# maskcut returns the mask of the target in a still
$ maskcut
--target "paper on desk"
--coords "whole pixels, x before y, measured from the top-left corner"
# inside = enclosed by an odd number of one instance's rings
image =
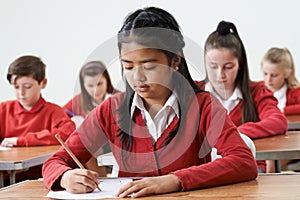
[[[4,151],[11,150],[11,147],[0,146],[0,151]]]
[[[63,199],[92,199],[111,198],[117,198],[115,195],[120,188],[127,183],[132,181],[132,179],[128,178],[105,178],[103,179],[99,179],[100,183],[101,192],[97,189],[96,189],[91,193],[77,194],[73,194],[66,191],[51,191],[47,194],[46,198]]]

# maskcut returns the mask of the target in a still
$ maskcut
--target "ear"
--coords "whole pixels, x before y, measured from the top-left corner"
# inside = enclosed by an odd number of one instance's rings
[[[291,72],[291,69],[287,69],[289,70],[285,70],[285,79],[286,79],[290,76]]]
[[[41,81],[40,85],[41,84],[43,90],[46,86],[47,84],[47,78],[45,78]]]
[[[175,70],[177,71],[180,63],[181,63],[181,56],[179,55],[175,55],[177,56],[174,56],[171,62],[171,67]]]

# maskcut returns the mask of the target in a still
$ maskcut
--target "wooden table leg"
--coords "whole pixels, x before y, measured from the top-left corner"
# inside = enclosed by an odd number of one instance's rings
[[[275,173],[280,173],[281,171],[281,165],[280,160],[275,160]]]
[[[0,171],[0,188],[4,186],[3,172],[4,171]]]
[[[15,180],[16,176],[16,171],[15,170],[11,170],[10,172],[9,170],[10,178],[10,185],[14,184],[16,179]]]

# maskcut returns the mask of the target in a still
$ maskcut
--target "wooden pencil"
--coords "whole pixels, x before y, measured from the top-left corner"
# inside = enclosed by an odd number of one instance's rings
[[[85,169],[85,168],[73,153],[64,142],[57,133],[55,136],[56,138],[64,148],[71,157],[80,168],[81,169]],[[100,192],[101,190],[100,188],[97,183],[97,188]]]

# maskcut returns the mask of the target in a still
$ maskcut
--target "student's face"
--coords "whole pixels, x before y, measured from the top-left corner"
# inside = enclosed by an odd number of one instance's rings
[[[46,85],[47,80],[45,79],[39,84],[37,80],[33,79],[32,76],[23,76],[16,78],[15,74],[12,77],[12,81],[16,98],[17,98],[24,109],[29,110],[36,104],[40,97],[41,93],[41,89],[43,89]]]
[[[278,90],[282,87],[285,82],[285,78],[287,78],[287,76],[285,72],[279,65],[280,64],[275,64],[267,61],[263,61],[262,65],[262,69],[264,81],[267,88],[274,92]]]
[[[83,76],[84,86],[90,96],[94,98],[95,103],[100,104],[104,99],[106,94],[107,88],[107,81],[104,76],[103,77],[101,74],[94,76]]]
[[[225,90],[229,90],[233,91],[235,87],[235,81],[238,73],[239,67],[238,58],[234,56],[232,52],[230,50],[223,48],[219,48],[221,49],[210,49],[206,52],[205,59],[205,64],[208,78],[210,82],[216,91],[220,90],[221,91],[225,89]]]
[[[163,105],[171,93],[170,88],[171,77],[174,69],[169,66],[169,63],[166,55],[161,51],[156,49],[146,48],[137,44],[133,43],[123,44],[121,50],[121,60],[123,68],[124,74],[129,84],[134,91],[141,97],[142,97],[145,103],[151,105],[156,104]]]

